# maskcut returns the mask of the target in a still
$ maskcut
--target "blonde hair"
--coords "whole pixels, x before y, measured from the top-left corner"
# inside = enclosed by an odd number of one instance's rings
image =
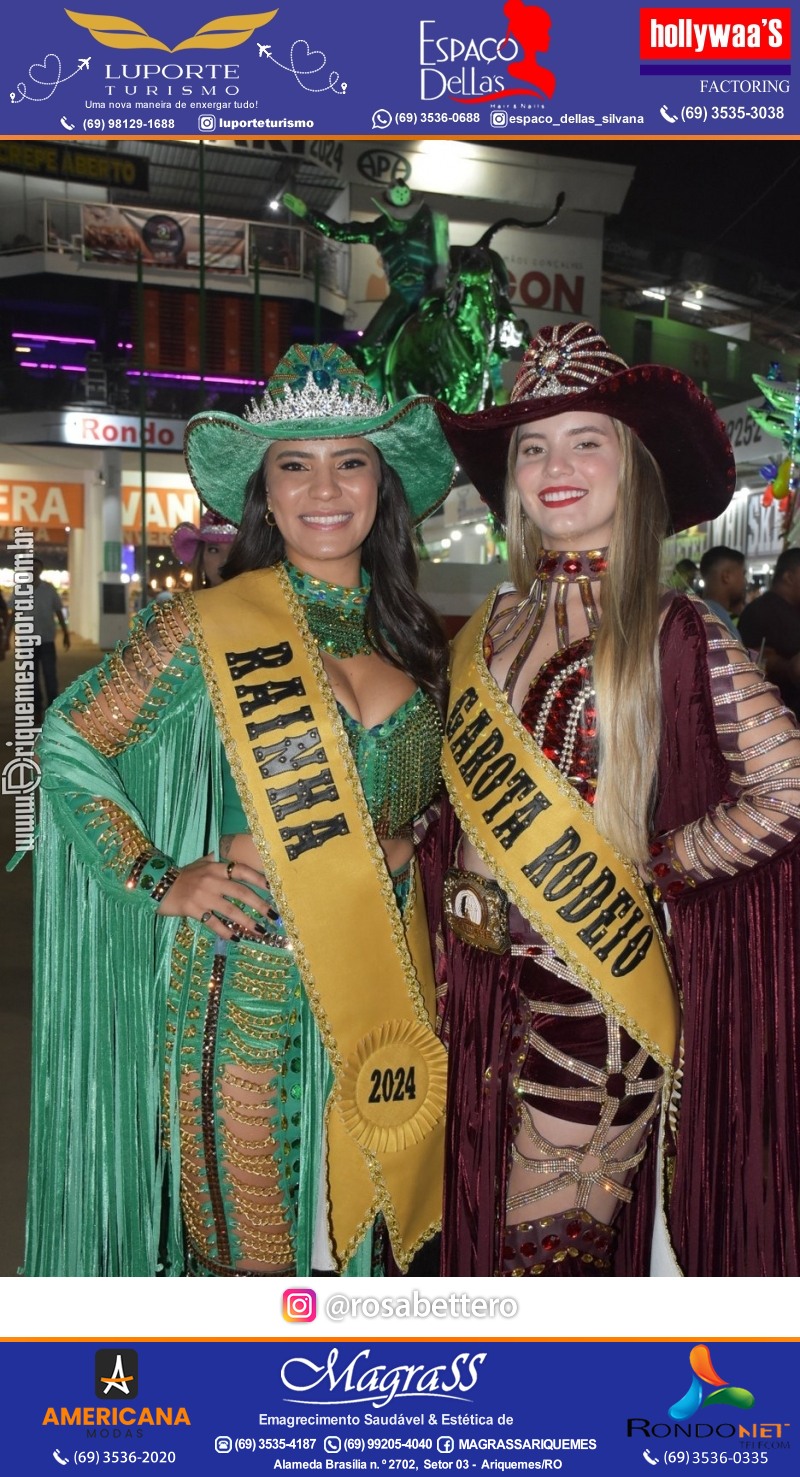
[[[613,421],[621,449],[620,479],[607,570],[601,584],[601,620],[594,647],[593,670],[598,729],[598,777],[594,813],[599,832],[636,863],[645,859],[655,790],[661,727],[661,688],[658,649],[661,546],[670,520],[659,467],[639,438],[624,422]],[[510,441],[506,487],[507,531],[510,570],[516,589],[526,593],[533,581],[542,542],[538,528],[525,516],[514,477],[518,431]]]

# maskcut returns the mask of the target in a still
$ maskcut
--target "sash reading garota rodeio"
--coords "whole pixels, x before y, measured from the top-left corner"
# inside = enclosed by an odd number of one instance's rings
[[[441,1222],[446,1056],[434,1033],[435,989],[421,889],[415,883],[405,919],[401,917],[344,730],[314,640],[283,568],[254,571],[184,601],[233,775],[335,1076],[326,1116],[331,1231],[337,1264],[344,1268],[378,1211],[384,1214],[397,1264],[405,1271],[415,1251]]]
[[[658,927],[639,873],[597,830],[593,812],[544,754],[518,718],[488,670],[483,654],[484,635],[496,596],[492,595],[460,632],[454,644],[450,703],[442,763],[446,784],[463,829],[513,903],[603,1005],[664,1069],[666,1085],[671,1082],[680,1029],[678,1000]]]

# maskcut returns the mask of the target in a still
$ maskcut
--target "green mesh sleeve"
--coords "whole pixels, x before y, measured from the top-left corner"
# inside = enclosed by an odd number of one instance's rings
[[[149,608],[134,620],[130,638],[69,688],[48,713],[39,749],[43,790],[48,794],[57,826],[106,890],[127,894],[134,905],[157,906],[169,881],[172,859],[152,837],[125,782],[125,758],[134,746],[142,758],[165,713],[179,702],[188,680],[200,671],[178,602],[173,605]]]

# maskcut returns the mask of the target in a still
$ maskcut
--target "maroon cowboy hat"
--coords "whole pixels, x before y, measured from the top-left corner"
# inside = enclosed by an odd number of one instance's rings
[[[504,522],[504,493],[510,438],[515,427],[576,409],[605,414],[625,423],[636,433],[658,463],[663,478],[673,532],[718,517],[732,498],[737,475],[728,435],[710,400],[680,371],[657,365],[628,366],[610,350],[602,335],[589,322],[554,324],[540,329],[526,351],[508,404],[460,416],[439,401],[436,405],[442,427],[460,465],[493,513]]]

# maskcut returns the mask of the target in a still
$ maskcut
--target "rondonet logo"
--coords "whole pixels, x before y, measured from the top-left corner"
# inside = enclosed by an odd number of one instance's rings
[[[673,60],[735,62],[764,62],[791,60],[791,8],[765,9],[730,7],[701,8],[689,7],[640,9],[640,61]]]
[[[714,1368],[708,1347],[702,1344],[692,1347],[689,1356],[691,1382],[686,1394],[668,1409],[671,1419],[680,1420],[693,1417],[701,1407],[729,1404],[741,1408],[751,1408],[754,1404],[754,1396],[750,1391],[732,1384],[719,1376]]]

